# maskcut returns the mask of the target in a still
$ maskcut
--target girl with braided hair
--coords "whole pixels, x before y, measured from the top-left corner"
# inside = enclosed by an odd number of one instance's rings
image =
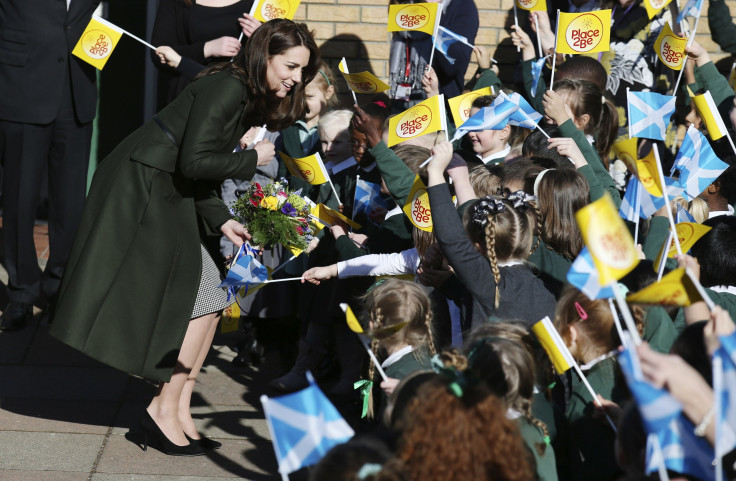
[[[433,157],[428,166],[428,191],[435,235],[438,243],[457,276],[472,296],[472,327],[494,319],[520,319],[530,326],[544,317],[554,315],[555,298],[543,282],[532,271],[525,261],[535,249],[534,235],[537,221],[535,213],[536,199],[522,191],[506,196],[487,196],[477,200],[465,212],[464,227],[455,211],[444,175],[452,157],[452,145],[446,141],[435,146],[432,151]],[[451,177],[455,168],[466,168],[463,166],[452,166],[448,171]]]

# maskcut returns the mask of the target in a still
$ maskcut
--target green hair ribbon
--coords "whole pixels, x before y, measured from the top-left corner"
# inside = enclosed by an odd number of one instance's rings
[[[360,380],[354,383],[354,389],[359,391],[361,397],[363,401],[363,407],[362,411],[361,418],[365,418],[367,414],[369,403],[370,398],[373,386],[373,382],[369,380]]]

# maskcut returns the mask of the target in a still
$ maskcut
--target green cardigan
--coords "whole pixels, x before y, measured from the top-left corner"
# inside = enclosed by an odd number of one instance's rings
[[[257,153],[252,150],[233,153],[233,149],[246,129],[263,121],[245,113],[246,90],[244,84],[226,71],[196,80],[158,114],[158,118],[173,136],[173,142],[154,121],[149,121],[126,138],[101,163],[95,173],[62,283],[50,333],[58,339],[102,362],[126,372],[157,381],[169,381],[194,307],[202,270],[198,221],[214,232],[232,216],[214,190],[226,178],[250,180],[256,171]]]

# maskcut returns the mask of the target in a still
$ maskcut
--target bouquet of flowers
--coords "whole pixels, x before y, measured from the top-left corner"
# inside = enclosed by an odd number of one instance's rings
[[[269,248],[275,244],[281,244],[287,248],[305,250],[312,239],[313,232],[309,225],[309,216],[313,203],[308,198],[301,196],[301,189],[293,192],[288,189],[286,179],[281,180],[262,186],[257,183],[252,183],[247,191],[236,200],[231,206],[231,212],[247,227],[253,238],[253,243]]]

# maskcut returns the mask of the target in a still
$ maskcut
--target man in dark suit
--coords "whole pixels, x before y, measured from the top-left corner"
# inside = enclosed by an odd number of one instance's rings
[[[92,133],[92,123],[96,110],[97,93],[95,68],[70,54],[100,0],[1,0],[0,5],[0,134],[0,159],[3,169],[3,236],[4,264],[9,276],[8,286],[10,302],[0,317],[0,330],[14,330],[23,327],[32,313],[32,304],[53,305],[83,207]],[[48,168],[50,257],[44,272],[39,269],[33,238],[33,230],[41,183],[44,170]]]

